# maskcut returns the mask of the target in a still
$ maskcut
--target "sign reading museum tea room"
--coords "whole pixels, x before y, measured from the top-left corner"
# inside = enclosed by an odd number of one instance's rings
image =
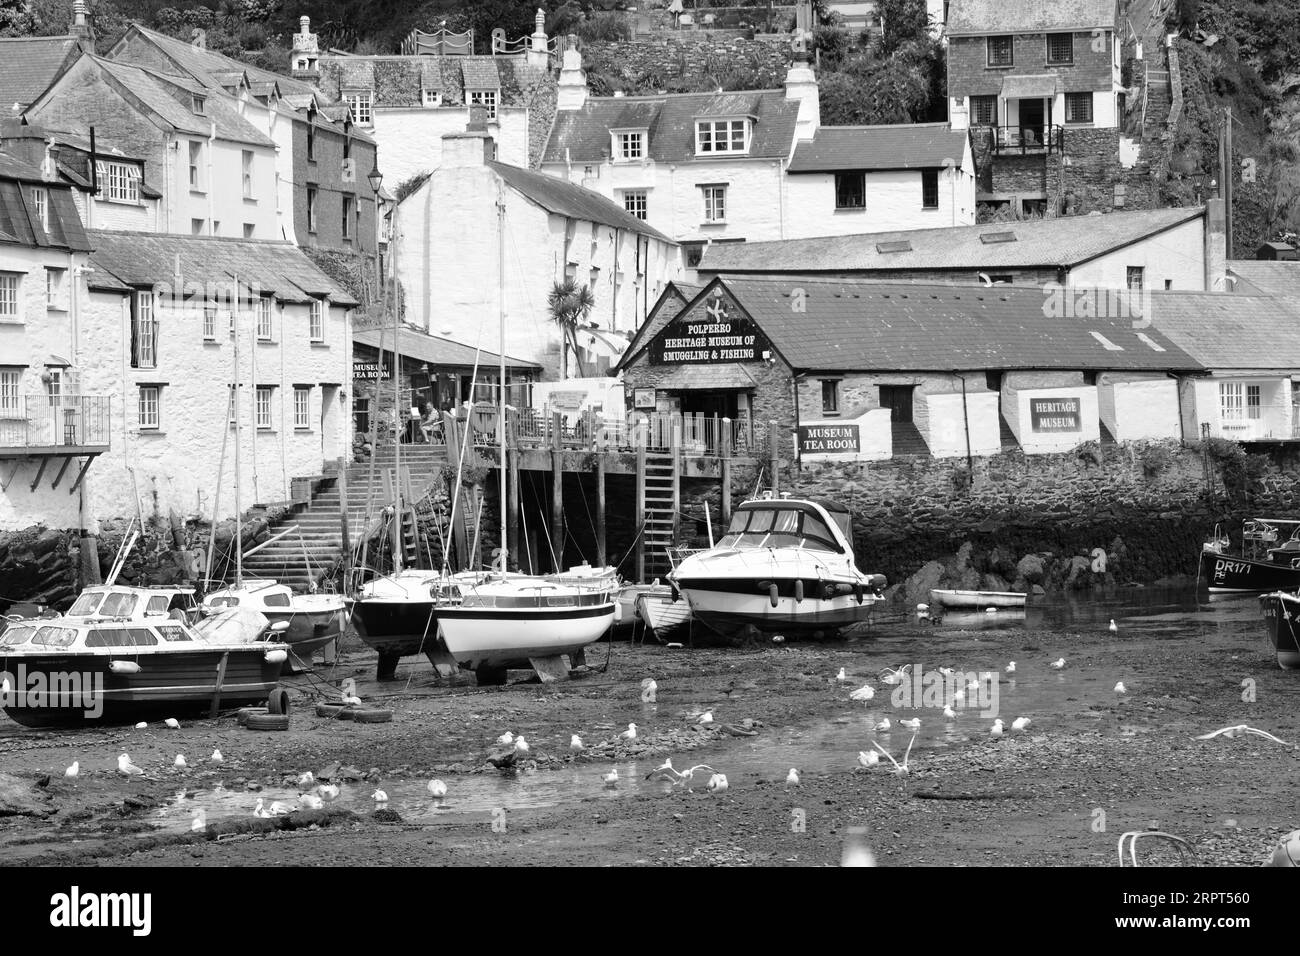
[[[763,361],[771,345],[748,318],[729,316],[728,303],[716,298],[703,311],[693,310],[688,317],[670,322],[655,340],[649,351],[649,363],[657,365],[704,364]]]
[[[797,430],[800,453],[807,454],[860,452],[860,443],[859,426],[855,424],[838,425],[799,426]]]

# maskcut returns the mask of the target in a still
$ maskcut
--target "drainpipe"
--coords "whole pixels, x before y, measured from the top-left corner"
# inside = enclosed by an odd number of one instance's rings
[[[963,415],[965,434],[967,467],[969,476],[973,481],[973,469],[967,401],[967,395],[966,380],[963,374],[955,370],[953,374],[960,378],[962,383]]]
[[[209,236],[215,236],[214,223],[214,185],[212,177],[213,163],[213,155],[216,136],[215,121],[210,123],[210,132],[208,140],[208,148],[206,160],[206,179],[205,184],[207,195],[207,215]]]
[[[801,420],[799,401],[798,385],[799,381],[806,378],[807,372],[792,376],[791,383],[795,422],[794,443],[797,470],[802,471],[802,452],[798,437]],[[753,410],[751,409],[751,423],[753,420]]]

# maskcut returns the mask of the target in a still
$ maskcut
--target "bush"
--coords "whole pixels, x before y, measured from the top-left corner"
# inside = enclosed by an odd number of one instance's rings
[[[1152,441],[1139,444],[1136,448],[1137,457],[1142,467],[1145,477],[1154,478],[1166,471],[1174,463],[1175,455],[1168,443]]]
[[[1100,466],[1103,462],[1103,454],[1100,445],[1097,441],[1087,441],[1077,446],[1075,450],[1076,458],[1083,463]]]

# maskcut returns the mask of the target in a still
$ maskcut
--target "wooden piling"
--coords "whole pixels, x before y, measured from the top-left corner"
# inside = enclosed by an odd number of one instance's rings
[[[503,570],[517,570],[521,568],[519,544],[520,489],[519,484],[519,450],[516,442],[507,451],[508,476],[502,476],[503,487],[508,488],[507,507],[507,518],[508,528],[506,540],[507,544],[508,561],[503,564]]]
[[[768,432],[769,446],[769,462],[770,484],[772,494],[779,497],[780,491],[779,466],[779,429],[778,422],[770,419]]]
[[[596,456],[596,539],[597,561],[598,566],[604,567],[607,563],[606,512],[606,459],[604,451],[599,451]]]
[[[635,506],[635,523],[637,531],[635,550],[635,573],[637,582],[645,582],[645,529],[646,513],[645,509],[646,491],[646,449],[644,435],[640,435],[637,444],[635,473],[636,483]]]
[[[672,533],[671,538],[673,547],[679,545],[681,541],[680,515],[681,511],[681,489],[683,430],[683,419],[681,415],[676,415],[672,425],[671,444],[672,466]]]
[[[721,524],[723,532],[730,525],[731,513],[731,476],[732,440],[731,421],[728,417],[722,419],[723,431],[720,442]]]
[[[561,413],[555,412],[552,416],[552,446],[551,450],[552,464],[551,547],[553,553],[554,569],[557,573],[563,570],[564,531],[563,522],[563,468],[562,449],[563,417]]]

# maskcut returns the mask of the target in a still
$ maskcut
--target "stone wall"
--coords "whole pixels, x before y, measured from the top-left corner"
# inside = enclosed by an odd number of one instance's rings
[[[637,39],[633,41],[593,41],[582,44],[583,63],[590,79],[598,80],[591,88],[594,95],[606,95],[620,89],[629,93],[699,91],[721,82],[726,77],[740,72],[753,79],[744,88],[776,89],[783,85],[791,55],[788,42],[783,42],[702,31],[690,34]],[[610,89],[598,88],[602,80],[610,84]]]
[[[994,95],[1000,94],[1005,76],[1035,75],[1055,73],[1060,77],[1061,89],[1071,92],[1109,89],[1112,81],[1111,35],[1106,32],[1104,49],[1094,50],[1094,38],[1089,32],[1074,33],[1073,63],[1068,65],[1047,64],[1046,34],[1042,33],[1017,34],[1013,38],[1013,64],[1006,67],[989,67],[988,62],[986,37],[950,37],[946,58],[949,96]]]
[[[1065,133],[1065,149],[1069,162],[1068,167],[1059,162],[1048,162],[1046,177],[1049,207],[1065,215],[1084,214],[1095,211],[1108,212],[1117,210],[1154,208],[1159,205],[1156,186],[1148,164],[1140,161],[1130,168],[1124,168],[1119,160],[1119,129],[1068,128]]]

